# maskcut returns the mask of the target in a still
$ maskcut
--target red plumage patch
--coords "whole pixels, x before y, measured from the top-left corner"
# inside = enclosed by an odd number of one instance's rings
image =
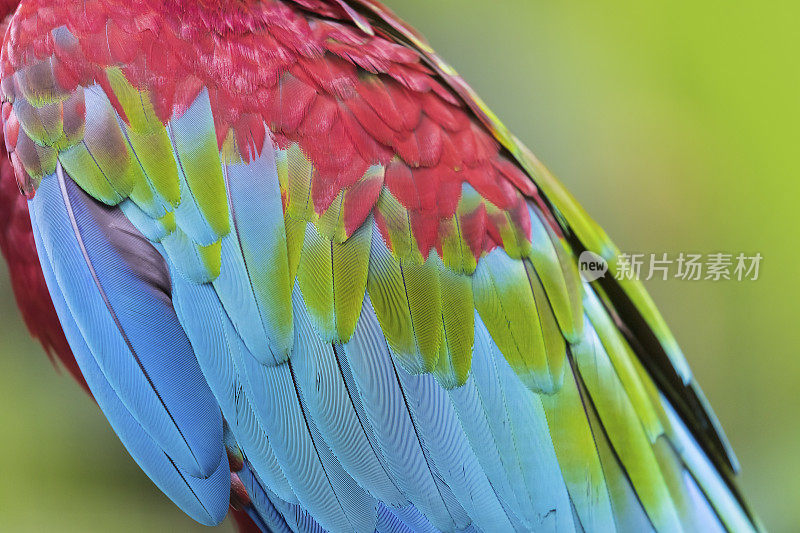
[[[483,208],[470,215],[464,235],[471,249],[478,255],[503,244],[498,224],[514,224],[516,235],[529,235],[524,214],[518,213],[519,193],[535,197],[536,188],[522,170],[503,155],[498,142],[478,120],[474,103],[460,100],[469,90],[457,79],[441,73],[436,61],[372,28],[367,20],[338,0],[294,0],[238,4],[236,9],[223,2],[193,2],[177,0],[166,7],[153,0],[132,3],[121,0],[87,0],[86,9],[71,1],[41,10],[36,0],[22,4],[6,37],[15,45],[2,48],[2,73],[14,73],[52,54],[53,79],[68,93],[79,85],[100,84],[124,120],[123,110],[107,81],[104,69],[117,65],[134,86],[150,93],[158,117],[164,122],[185,111],[203,87],[209,91],[220,148],[232,128],[236,146],[245,162],[254,158],[263,145],[267,126],[280,147],[296,142],[315,166],[311,194],[316,213],[323,214],[342,191],[346,233],[351,234],[373,209],[383,184],[409,212],[413,235],[424,257],[432,249],[441,250],[440,224],[456,212],[463,184],[467,183],[495,208],[494,223]],[[385,180],[360,181],[370,165],[385,165]],[[13,115],[6,123],[9,142],[15,139]],[[21,151],[14,166],[24,165]]]
[[[87,386],[66,340],[47,288],[36,250],[25,197],[18,190],[12,165],[4,148],[0,148],[0,249],[9,267],[9,273],[17,303],[25,323],[33,337],[39,340],[52,360],[58,359],[79,384],[88,392]]]

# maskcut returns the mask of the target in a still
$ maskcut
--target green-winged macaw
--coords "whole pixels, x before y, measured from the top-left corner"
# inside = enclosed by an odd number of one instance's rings
[[[19,304],[29,328],[87,387],[129,452],[156,485],[193,519],[217,525],[232,507],[245,512],[250,527],[279,532],[536,531],[753,531],[760,527],[735,485],[736,462],[669,329],[638,281],[616,278],[618,249],[554,178],[419,35],[374,0],[27,0],[0,2],[5,36],[0,61],[4,155],[0,175],[0,243],[9,265]],[[580,278],[576,258],[588,250],[608,262],[609,274],[591,282]]]

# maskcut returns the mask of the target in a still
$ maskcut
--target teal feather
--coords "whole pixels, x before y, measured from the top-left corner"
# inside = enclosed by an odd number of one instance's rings
[[[235,325],[257,359],[265,365],[286,360],[293,343],[292,305],[291,297],[294,280],[290,279],[284,218],[275,152],[271,139],[267,137],[259,155],[248,163],[226,163],[224,170],[235,240],[226,244],[226,266],[221,275],[225,277],[216,281],[215,286]],[[261,327],[253,326],[252,308],[254,303],[261,320]],[[243,260],[232,256],[238,252]],[[264,346],[264,333],[268,344]]]
[[[333,345],[322,341],[312,325],[300,291],[295,291],[295,350],[292,357],[292,365],[298,385],[310,415],[325,441],[344,469],[363,487],[376,498],[391,506],[404,506],[407,501],[386,471],[385,466],[378,457],[379,453],[364,426],[368,421],[362,419],[353,404],[352,396],[358,394],[357,390],[349,390]]]
[[[277,461],[271,448],[268,435],[256,417],[249,398],[243,393],[240,374],[234,363],[233,351],[243,351],[242,342],[230,321],[212,287],[208,285],[198,285],[173,276],[173,299],[177,313],[198,355],[198,361],[220,406],[225,417],[248,461],[268,488],[288,503],[297,503],[297,499]]]
[[[388,468],[398,487],[413,505],[420,510],[434,526],[441,530],[451,530],[455,528],[455,524],[434,480],[433,474],[422,449],[401,391],[388,348],[368,295],[362,305],[362,314],[351,340],[344,346],[347,359],[363,405]]]
[[[463,430],[447,393],[430,374],[413,376],[398,367],[397,374],[418,435],[438,475],[452,492],[465,512],[479,528],[485,531],[505,531],[513,528],[484,472]]]
[[[235,353],[235,364],[242,369],[242,382],[244,394],[251,398],[259,421],[269,434],[276,457],[300,503],[307,510],[327,529],[339,530],[352,528],[350,518],[339,497],[347,489],[338,483],[342,480],[328,475],[318,445],[325,446],[324,442],[315,443],[307,415],[301,405],[301,400],[289,362],[274,366],[262,366],[251,355]]]

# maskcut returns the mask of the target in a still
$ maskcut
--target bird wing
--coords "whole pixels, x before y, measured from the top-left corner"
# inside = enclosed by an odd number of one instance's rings
[[[548,172],[499,122],[426,43],[376,2],[301,0],[293,2],[236,3],[67,2],[54,6],[23,3],[8,29],[2,54],[3,134],[21,188],[27,195],[37,250],[62,327],[93,395],[133,457],[161,489],[192,517],[206,524],[223,519],[231,491],[261,525],[275,530],[330,531],[698,529],[747,530],[756,527],[733,483],[733,460],[671,335],[640,284],[609,278],[590,284],[579,279],[576,256],[586,249],[602,254],[616,270],[614,246]]]

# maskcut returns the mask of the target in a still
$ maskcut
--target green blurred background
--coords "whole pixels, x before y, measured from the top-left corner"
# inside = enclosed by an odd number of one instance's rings
[[[659,1],[395,0],[388,3],[424,33],[441,54],[453,64],[507,124],[560,178],[624,250],[651,253],[761,252],[764,258],[760,280],[752,282],[649,281],[648,287],[674,331],[741,459],[743,487],[770,531],[797,531],[800,526],[800,390],[798,248],[798,127],[800,123],[799,8],[754,1],[688,0]],[[69,379],[53,370],[38,345],[30,341],[16,312],[4,264],[0,269],[0,428],[0,530],[9,531],[169,531],[188,531],[197,527],[162,497],[128,457],[95,407]]]

